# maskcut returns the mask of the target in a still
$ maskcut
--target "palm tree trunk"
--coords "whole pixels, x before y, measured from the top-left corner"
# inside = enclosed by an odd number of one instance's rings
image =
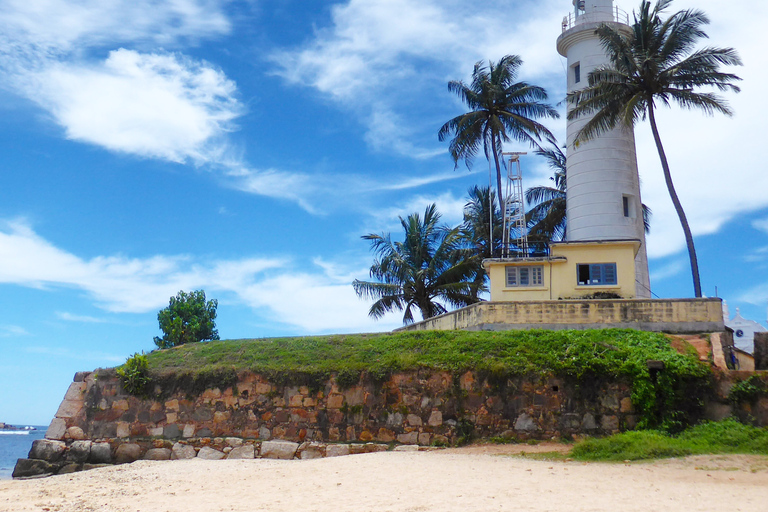
[[[496,169],[497,187],[497,191],[500,207],[500,211],[502,215],[502,223],[505,216],[505,206],[503,201],[502,186],[501,175],[501,171],[500,164],[498,156],[497,144],[495,134],[492,134],[492,142],[491,142],[495,165]],[[493,240],[492,238],[493,234],[491,231],[491,252],[493,252]],[[502,245],[506,242],[502,241]],[[502,251],[504,250],[502,247]]]
[[[669,193],[683,229],[690,260],[694,289],[695,298],[702,298],[700,279],[697,258],[692,235],[688,224],[687,219],[677,195],[673,184],[667,160],[658,131],[655,119],[653,104],[649,102],[649,118],[654,138],[660,158],[666,183]]]

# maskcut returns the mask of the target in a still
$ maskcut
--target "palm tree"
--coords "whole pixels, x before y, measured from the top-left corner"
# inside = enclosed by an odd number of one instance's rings
[[[554,172],[554,176],[550,178],[554,183],[554,187],[538,186],[527,189],[525,195],[526,201],[530,204],[534,204],[526,215],[529,228],[528,236],[530,243],[547,243],[554,240],[564,240],[566,236],[566,157],[557,145],[553,144],[550,148],[536,150],[535,154],[546,158],[550,167]]]
[[[444,124],[438,132],[440,142],[453,135],[448,149],[457,166],[462,159],[469,168],[481,145],[489,162],[493,159],[496,170],[496,182],[499,204],[503,206],[501,168],[500,162],[503,143],[514,139],[537,147],[543,137],[553,141],[553,136],[548,129],[534,119],[541,118],[559,118],[559,113],[546,102],[548,96],[543,88],[516,80],[522,61],[518,55],[507,55],[496,64],[489,60],[487,67],[482,61],[475,63],[471,84],[467,85],[460,81],[449,81],[448,90],[458,95],[470,111],[455,117]]]
[[[497,257],[501,252],[502,246],[501,241],[503,230],[503,221],[492,191],[489,187],[472,186],[468,191],[468,202],[464,205],[463,222],[460,227],[462,235],[468,244],[481,259]],[[491,228],[494,232],[491,238]],[[494,239],[489,242],[489,238]]]
[[[735,49],[707,47],[699,50],[693,50],[699,39],[708,37],[701,27],[709,23],[707,16],[699,10],[686,10],[677,12],[663,21],[659,15],[671,4],[671,0],[658,0],[653,10],[648,0],[642,0],[628,37],[606,23],[596,30],[610,60],[610,65],[600,67],[589,73],[587,88],[569,94],[568,99],[573,108],[568,115],[569,120],[584,115],[595,114],[577,134],[576,141],[586,141],[621,124],[631,128],[638,120],[648,118],[659,155],[667,187],[684,232],[690,260],[695,296],[701,298],[701,288],[697,261],[693,239],[684,211],[676,193],[656,123],[655,110],[658,104],[669,106],[671,101],[686,109],[699,108],[709,115],[719,112],[729,116],[733,112],[717,94],[693,92],[696,88],[708,86],[723,91],[739,92],[739,88],[731,83],[741,79],[733,74],[720,72],[720,65],[742,65]]]
[[[404,310],[403,323],[408,324],[414,321],[412,309],[417,308],[425,319],[447,312],[441,301],[457,308],[479,302],[478,293],[485,291],[482,281],[477,282],[477,275],[480,270],[480,258],[465,247],[458,227],[451,229],[438,225],[441,216],[433,203],[426,208],[423,219],[416,213],[400,219],[405,234],[403,242],[393,242],[389,234],[371,234],[361,237],[370,241],[376,259],[370,269],[370,275],[376,282],[355,280],[352,285],[359,297],[377,299],[369,310],[369,315],[376,319],[391,311]]]
[[[553,145],[549,148],[545,148],[535,151],[537,155],[542,156],[547,160],[550,167],[554,172],[554,176],[550,178],[554,183],[554,187],[540,186],[528,188],[525,195],[527,203],[533,204],[526,215],[529,228],[528,236],[530,243],[548,243],[552,241],[565,240],[567,233],[566,208],[566,193],[567,189],[566,176],[566,156],[557,145]],[[642,204],[643,223],[646,234],[650,232],[650,219],[653,211],[646,205]]]

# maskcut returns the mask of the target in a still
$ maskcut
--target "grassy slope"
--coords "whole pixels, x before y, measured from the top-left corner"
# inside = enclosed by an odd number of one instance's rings
[[[708,368],[699,363],[694,350],[684,356],[672,349],[665,335],[630,330],[610,329],[581,331],[546,331],[540,330],[492,332],[438,331],[386,334],[335,335],[331,336],[218,341],[191,344],[167,350],[153,352],[148,356],[150,370],[154,372],[211,370],[221,368],[247,369],[259,372],[293,372],[318,373],[367,371],[373,374],[424,368],[460,372],[471,370],[509,375],[549,374],[578,377],[586,375],[629,376],[647,375],[646,360],[664,360],[669,372],[697,376],[706,375]]]

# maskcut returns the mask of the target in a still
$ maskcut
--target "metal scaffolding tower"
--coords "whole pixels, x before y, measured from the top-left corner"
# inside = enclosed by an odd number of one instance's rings
[[[506,193],[504,199],[503,216],[504,220],[503,241],[503,258],[518,257],[525,257],[529,255],[523,190],[522,185],[522,171],[519,157],[527,152],[503,152],[502,156],[508,156]]]

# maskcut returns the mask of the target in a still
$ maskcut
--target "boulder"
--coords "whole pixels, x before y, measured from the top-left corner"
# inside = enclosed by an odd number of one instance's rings
[[[350,453],[350,446],[346,444],[331,444],[326,447],[326,456],[331,457],[349,455]]]
[[[253,445],[242,445],[232,449],[227,456],[227,459],[251,459],[255,458],[255,450]]]
[[[125,443],[118,446],[118,447],[115,453],[115,463],[120,464],[133,462],[137,460],[141,457],[141,448],[138,444],[132,443]]]
[[[33,441],[31,450],[28,455],[30,459],[37,459],[49,462],[55,462],[61,459],[66,449],[65,443],[61,441],[50,440],[46,439],[40,439]]]
[[[148,460],[161,461],[170,460],[171,456],[171,449],[165,448],[153,448],[148,450],[144,455],[143,459]]]
[[[82,470],[82,465],[77,463],[68,463],[59,470],[57,474],[61,475],[74,473]]]
[[[180,460],[196,458],[197,454],[193,446],[177,443],[172,446],[171,460]]]
[[[266,458],[288,460],[293,459],[300,444],[294,442],[284,441],[266,441],[262,443],[261,450],[261,457]]]
[[[25,478],[41,476],[54,474],[58,469],[58,465],[51,464],[43,460],[35,459],[18,459],[12,475],[13,478]]]
[[[208,446],[204,446],[206,447],[201,448],[196,457],[203,459],[208,460],[219,460],[225,457],[225,454]]]
[[[539,430],[539,427],[531,416],[525,413],[521,413],[518,417],[515,423],[514,428],[515,430],[530,431],[534,431]]]
[[[93,464],[108,464],[112,462],[111,447],[109,443],[105,442],[99,443],[92,443],[89,461]]]
[[[163,429],[163,436],[167,439],[174,439],[182,437],[182,430],[177,426],[179,425],[175,424],[166,425]]]
[[[67,461],[78,463],[82,463],[88,460],[90,455],[92,442],[85,440],[80,440],[78,441],[74,441],[69,447],[66,457]]]
[[[65,436],[67,438],[75,440],[85,440],[87,436],[85,434],[81,427],[76,426],[72,426],[67,429]]]
[[[46,432],[45,437],[46,439],[59,440],[63,439],[67,428],[66,424],[66,420],[62,418],[54,418],[51,422]]]

